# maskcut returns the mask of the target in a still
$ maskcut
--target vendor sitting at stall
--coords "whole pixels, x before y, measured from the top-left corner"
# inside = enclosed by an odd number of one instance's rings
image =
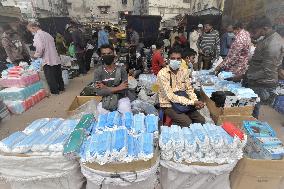
[[[204,103],[198,100],[193,88],[192,87],[190,82],[189,73],[188,69],[181,68],[181,62],[182,58],[181,51],[179,48],[170,50],[169,55],[169,65],[161,70],[158,74],[157,79],[159,87],[159,91],[158,91],[160,107],[164,110],[165,115],[171,118],[173,123],[180,126],[185,127],[189,126],[192,123],[205,123],[205,118],[196,110],[204,108]]]
[[[118,111],[121,113],[130,112],[131,110],[130,100],[127,96],[128,86],[128,75],[124,67],[118,66],[115,64],[115,60],[114,49],[111,45],[102,45],[100,48],[100,56],[103,64],[95,69],[94,74],[94,81],[96,89],[95,90],[97,95],[102,96],[102,102],[100,102],[97,108],[99,114],[105,114],[111,111]]]

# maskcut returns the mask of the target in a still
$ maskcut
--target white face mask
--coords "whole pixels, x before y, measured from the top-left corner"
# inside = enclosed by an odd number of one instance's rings
[[[37,32],[32,32],[33,37],[36,33]]]
[[[170,61],[169,65],[172,70],[176,70],[175,71],[179,69],[181,65],[181,61],[177,60],[170,60]]]

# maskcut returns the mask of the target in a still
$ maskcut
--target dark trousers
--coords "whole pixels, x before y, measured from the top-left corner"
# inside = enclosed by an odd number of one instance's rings
[[[61,65],[50,66],[45,64],[43,68],[45,76],[50,89],[50,92],[53,94],[59,94],[60,91],[64,91],[64,84],[63,80],[62,75]]]
[[[201,54],[200,53],[198,62],[199,70],[204,69],[204,70],[208,70],[212,68],[212,66],[213,62],[212,64],[213,57],[209,56],[206,56]],[[203,67],[202,65],[203,63]]]
[[[173,124],[183,127],[187,127],[192,123],[199,123],[204,124],[205,122],[205,118],[197,111],[190,112],[186,113],[182,113],[180,114],[176,112],[176,111],[171,108],[166,108],[164,111],[165,115],[169,116],[172,120]]]
[[[90,66],[92,58],[92,57],[94,50],[93,49],[89,49],[89,51],[88,49],[85,55],[86,69],[87,73],[90,69]]]
[[[86,64],[85,57],[85,53],[76,53],[76,57],[79,67],[79,73],[82,74],[86,74]]]

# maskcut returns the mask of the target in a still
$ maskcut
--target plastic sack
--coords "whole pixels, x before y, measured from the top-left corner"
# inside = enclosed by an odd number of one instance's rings
[[[69,75],[68,70],[62,70],[62,75],[63,81],[65,86],[69,85]]]
[[[86,114],[92,114],[96,117],[94,118],[98,118],[97,108],[98,104],[99,103],[95,100],[91,100],[77,108],[74,112],[69,118],[70,119],[81,119],[82,116]]]
[[[154,188],[157,184],[157,178],[158,180],[157,171],[159,163],[159,158],[156,163],[149,169],[139,171],[131,172],[123,172],[117,173],[98,171],[90,168],[84,165],[81,165],[81,171],[86,178],[87,178],[87,184],[86,188],[89,189],[98,189],[102,188],[117,189],[150,189]]]
[[[132,112],[135,114],[139,113],[143,113],[147,115],[152,114],[158,116],[158,110],[151,104],[144,101],[138,100],[136,100],[132,102],[131,105]]]
[[[171,161],[167,161],[161,160],[161,169],[160,173],[161,185],[163,189],[208,189],[208,188],[213,189],[230,189],[230,182],[229,177],[230,173],[236,165],[237,161],[234,162],[234,163],[215,166],[205,166],[191,165],[189,166],[177,163]]]
[[[77,161],[71,161],[60,155],[54,156],[39,156],[26,157],[4,156],[0,156],[1,164],[0,168],[1,180],[9,184],[11,189],[52,189],[81,189],[85,180],[83,176],[80,171],[80,167]]]

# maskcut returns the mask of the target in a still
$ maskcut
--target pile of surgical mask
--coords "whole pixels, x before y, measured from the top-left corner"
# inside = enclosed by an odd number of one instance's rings
[[[111,112],[104,115],[99,115],[97,122],[94,122],[91,129],[89,129],[90,135],[84,143],[81,148],[80,154],[82,162],[94,162],[98,163],[102,165],[107,163],[120,162],[130,162],[138,160],[142,160],[146,161],[152,158],[154,153],[154,139],[157,138],[158,132],[158,117],[154,115],[148,115],[146,116],[142,113],[133,115],[132,113],[128,112],[122,116],[119,112]]]
[[[231,72],[230,72],[223,71],[219,73],[218,76],[219,78],[223,80],[226,79],[234,77],[235,75]]]
[[[171,127],[161,126],[161,133],[159,143],[161,150],[161,158],[165,160],[173,160],[174,162],[183,163],[183,162],[190,163],[216,163],[218,164],[231,163],[242,158],[243,154],[242,150],[246,143],[246,140],[241,140],[237,137],[232,137],[221,127],[208,123],[203,125],[199,124],[191,124],[190,127],[186,127],[182,128],[173,124]]]
[[[30,153],[57,152],[62,153],[63,149],[63,146],[70,134],[74,129],[78,122],[78,120],[64,120],[60,118],[44,118],[36,120],[29,125],[25,130],[16,132],[1,141],[0,142],[0,151],[7,153]]]
[[[153,74],[140,74],[139,77],[138,82],[138,86],[144,88],[148,90],[151,90],[153,85],[156,83],[157,79],[157,77]]]
[[[246,155],[253,159],[261,159],[278,160],[283,158],[284,154],[284,146],[282,142],[276,137],[276,133],[271,127],[268,123],[259,121],[244,121],[243,125],[244,129],[248,136],[248,141],[245,150]]]

